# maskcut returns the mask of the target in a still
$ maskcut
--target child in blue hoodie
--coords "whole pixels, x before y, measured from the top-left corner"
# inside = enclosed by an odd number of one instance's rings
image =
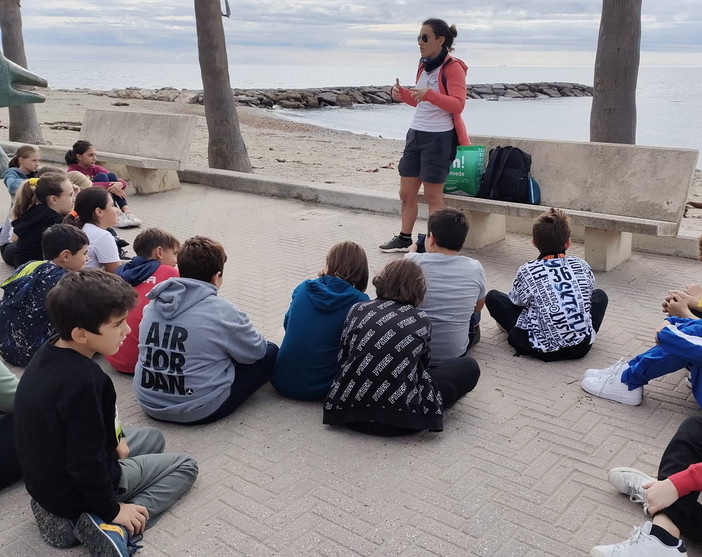
[[[286,331],[277,359],[271,382],[278,392],[284,396],[300,400],[324,400],[337,370],[337,358],[344,321],[351,306],[357,303],[369,301],[369,297],[364,293],[367,286],[369,274],[367,258],[363,248],[354,242],[344,241],[334,245],[327,254],[326,261],[319,278],[304,281],[293,291],[291,304],[285,316],[283,325]]]
[[[210,423],[229,415],[271,377],[278,349],[276,345],[268,342],[255,328],[244,312],[227,300],[216,296],[221,285],[226,255],[221,244],[205,237],[196,236],[185,241],[176,254],[180,277],[173,277],[155,286],[147,295],[150,302],[144,309],[139,331],[139,353],[133,384],[137,401],[148,415],[159,420],[190,424]]]
[[[0,285],[5,294],[0,304],[0,354],[8,363],[18,366],[26,366],[40,346],[56,333],[48,317],[46,302],[47,294],[67,272],[81,270],[87,261],[87,251],[89,240],[83,231],[71,225],[55,224],[43,232],[41,239],[41,246],[45,261],[31,261],[18,268],[13,275]]]
[[[3,179],[10,195],[10,209],[0,232],[0,249],[4,254],[4,247],[10,243],[12,230],[11,224],[12,216],[12,207],[14,203],[15,195],[23,183],[30,178],[36,177],[40,162],[40,152],[38,148],[30,145],[23,145],[17,149],[16,153],[7,163],[8,168],[3,172]],[[6,261],[8,264],[13,265],[13,261]]]

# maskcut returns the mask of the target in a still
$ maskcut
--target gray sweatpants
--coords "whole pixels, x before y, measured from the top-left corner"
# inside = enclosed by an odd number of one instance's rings
[[[198,474],[198,465],[189,455],[182,453],[163,453],[165,441],[160,431],[154,428],[125,428],[124,432],[129,450],[129,458],[119,460],[122,473],[117,492],[117,501],[142,505],[150,512],[146,527],[151,527],[169,507],[175,504],[182,495],[190,489]]]

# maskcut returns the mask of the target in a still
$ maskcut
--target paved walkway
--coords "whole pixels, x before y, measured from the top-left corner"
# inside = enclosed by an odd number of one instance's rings
[[[700,263],[693,260],[636,254],[632,260],[596,278],[611,298],[597,345],[583,361],[547,364],[513,356],[503,334],[485,313],[481,342],[472,350],[483,371],[478,387],[447,413],[445,432],[398,439],[376,438],[322,425],[322,405],[285,400],[266,385],[232,416],[216,424],[188,428],[160,423],[171,450],[187,450],[200,462],[200,477],[191,492],[146,535],[142,556],[314,555],[335,556],[435,555],[528,556],[586,555],[592,545],[625,540],[633,525],[645,521],[641,508],[615,492],[605,480],[608,467],[637,466],[654,475],[663,448],[685,416],[699,412],[680,371],[648,386],[642,407],[630,407],[587,396],[578,386],[584,368],[601,367],[649,347],[662,316],[659,304],[668,288],[700,280]],[[148,197],[134,197],[130,203],[146,224],[164,227],[183,239],[198,233],[223,241],[229,257],[220,294],[240,305],[267,336],[278,334],[292,289],[302,280],[317,275],[329,246],[343,239],[353,239],[366,247],[373,274],[392,258],[374,248],[397,230],[398,222],[390,217],[187,185],[179,191]],[[81,549],[53,550],[40,541],[23,484],[0,492],[0,556],[86,555]],[[509,289],[516,268],[535,254],[527,238],[510,234],[505,241],[468,254],[481,260],[491,288]],[[136,405],[128,378],[109,371],[116,385],[121,417],[126,426],[154,425]],[[0,215],[7,211],[7,196],[1,196]],[[0,262],[0,279],[10,270]],[[582,256],[581,244],[570,250]],[[131,240],[137,231],[122,234]]]

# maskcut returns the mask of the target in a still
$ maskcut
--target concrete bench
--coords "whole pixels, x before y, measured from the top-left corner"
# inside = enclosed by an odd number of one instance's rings
[[[631,257],[632,233],[656,236],[677,236],[698,157],[697,150],[600,143],[588,143],[512,138],[472,136],[474,145],[486,145],[486,151],[499,145],[517,146],[532,155],[532,175],[541,185],[541,204],[537,206],[446,194],[446,204],[465,210],[471,227],[467,242],[468,248],[480,248],[504,238],[506,234],[506,217],[534,218],[550,207],[563,208],[570,216],[573,224],[584,226],[585,258],[594,270],[607,271]]]
[[[125,166],[128,177],[121,171],[116,172],[119,176],[130,180],[137,193],[150,194],[178,188],[180,184],[177,173],[186,163],[193,134],[197,120],[196,116],[159,113],[142,113],[92,109],[87,109],[81,129],[80,137],[94,144],[98,154],[98,163],[112,170],[115,164]]]

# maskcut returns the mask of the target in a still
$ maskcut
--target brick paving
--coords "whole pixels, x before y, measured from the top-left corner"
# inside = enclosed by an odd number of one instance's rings
[[[186,427],[160,423],[170,450],[190,452],[200,464],[200,476],[193,489],[145,537],[142,556],[317,555],[327,556],[442,555],[512,556],[585,555],[593,544],[621,541],[645,518],[641,509],[608,485],[605,472],[612,466],[636,466],[654,475],[662,451],[684,417],[699,412],[681,371],[655,381],[648,387],[641,407],[630,407],[588,396],[578,384],[587,367],[602,367],[648,348],[662,316],[659,303],[669,288],[700,281],[700,263],[689,259],[636,254],[610,273],[597,275],[598,285],[609,293],[610,304],[596,345],[584,360],[549,364],[513,356],[504,335],[485,311],[481,342],[472,350],[483,371],[478,387],[447,413],[444,432],[397,439],[376,438],[322,425],[322,404],[285,400],[266,385],[229,418],[208,426]],[[182,239],[200,233],[224,242],[229,257],[220,294],[243,308],[257,327],[269,337],[278,336],[292,290],[300,281],[317,275],[329,246],[343,239],[353,239],[366,247],[373,275],[391,258],[375,248],[398,229],[397,218],[184,184],[181,190],[151,197],[132,198],[130,204],[146,224],[166,228]],[[0,556],[86,555],[82,549],[54,550],[38,537],[23,484],[0,491]],[[507,240],[467,254],[482,261],[490,288],[508,289],[518,265],[535,255],[526,236],[508,235]],[[108,370],[117,388],[121,418],[126,426],[155,425],[134,402],[130,379]],[[7,196],[2,196],[0,215],[7,210]],[[0,279],[11,271],[0,262]],[[702,555],[700,548],[690,548],[689,555]],[[138,231],[122,232],[131,241]],[[581,244],[570,251],[582,256]]]

